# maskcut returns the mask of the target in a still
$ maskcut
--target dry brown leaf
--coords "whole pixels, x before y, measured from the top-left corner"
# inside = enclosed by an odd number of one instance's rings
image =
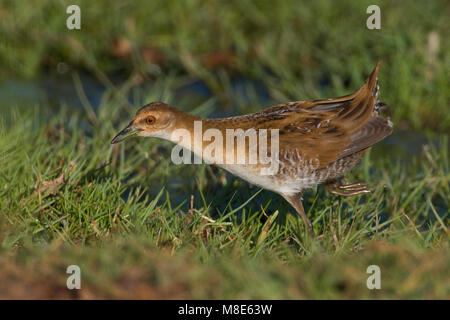
[[[218,52],[214,52],[206,54],[202,57],[202,61],[204,65],[207,69],[230,68],[232,68],[236,62],[236,58],[234,53],[230,51],[216,51]]]
[[[59,189],[61,185],[63,185],[66,181],[66,177],[67,173],[77,164],[73,161],[72,160],[69,164],[68,168],[58,177],[52,180],[48,181],[43,181],[41,186],[39,188],[39,178],[36,183],[35,188],[36,189],[38,194],[40,195],[48,190],[50,195],[55,195]]]
[[[132,46],[129,40],[126,39],[122,37],[116,37],[113,41],[112,45],[110,47],[110,51],[113,56],[120,59],[126,59],[131,57],[132,51]]]
[[[143,47],[141,48],[140,49],[140,54],[142,58],[142,60],[148,63],[153,64],[159,65],[163,64],[166,60],[166,57],[158,48],[154,47]]]

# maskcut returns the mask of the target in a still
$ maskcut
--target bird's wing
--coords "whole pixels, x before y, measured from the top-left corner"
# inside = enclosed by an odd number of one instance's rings
[[[389,122],[378,115],[376,108],[378,92],[377,78],[378,64],[362,87],[354,93],[340,98],[305,102],[295,102],[276,106],[262,111],[266,116],[259,123],[258,128],[279,128],[279,138],[280,150],[287,152],[295,150],[306,160],[313,160],[318,168],[324,167],[342,157],[364,149],[386,137],[392,130]]]

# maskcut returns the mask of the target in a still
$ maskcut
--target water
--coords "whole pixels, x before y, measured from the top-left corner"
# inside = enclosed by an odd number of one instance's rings
[[[32,107],[39,102],[55,110],[64,105],[85,113],[83,104],[72,77],[55,74],[51,74],[35,80],[8,80],[0,83],[0,105],[10,107]],[[234,98],[225,107],[218,102],[213,103],[207,111],[209,117],[222,117],[257,111],[262,108],[278,103],[271,98],[269,91],[262,83],[239,76],[232,77],[227,88],[227,95]],[[421,154],[424,145],[432,143],[437,146],[439,142],[437,138],[431,139],[419,132],[400,130],[396,129],[393,134],[377,144],[377,147],[372,149],[372,157],[384,157],[387,153],[393,159],[399,159],[406,164],[414,156]],[[192,110],[196,106],[214,97],[213,93],[202,80],[194,79],[176,88],[171,99],[174,105],[186,106],[186,110]],[[84,94],[92,107],[96,111],[106,90],[105,86],[88,74],[82,73],[80,77]],[[267,201],[268,197],[273,199],[270,207],[277,208],[285,202],[281,198],[265,191],[256,197],[254,209]],[[187,199],[187,194],[180,193],[179,182],[174,179],[168,181],[167,186],[176,203],[180,203]],[[241,195],[240,199],[232,202],[232,206],[236,207],[257,190],[257,188],[248,189],[248,185],[243,185],[237,189]],[[144,84],[134,89],[141,93],[140,98],[136,98],[137,95],[130,94],[128,101],[133,104],[134,100],[142,100],[142,94],[149,90],[148,84]],[[444,215],[448,210],[443,203],[437,203],[437,210]],[[126,79],[119,77],[112,77],[112,81],[116,86]],[[223,211],[227,204],[213,204]],[[137,101],[137,103],[145,103],[151,101]],[[162,93],[160,100],[164,100],[164,93]],[[156,194],[160,190],[155,190]]]

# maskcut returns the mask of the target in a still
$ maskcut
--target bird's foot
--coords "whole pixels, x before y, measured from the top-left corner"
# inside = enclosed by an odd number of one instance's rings
[[[342,184],[335,180],[334,180],[330,182],[329,182],[325,185],[328,192],[338,195],[348,197],[356,195],[363,194],[371,193],[372,191],[367,185],[366,183],[362,182],[353,183],[349,184]]]

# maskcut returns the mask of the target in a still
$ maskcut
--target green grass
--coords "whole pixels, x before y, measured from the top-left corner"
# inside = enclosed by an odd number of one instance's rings
[[[443,136],[412,159],[367,155],[362,163],[347,177],[367,180],[375,190],[371,195],[345,199],[327,194],[320,187],[307,193],[305,205],[315,229],[316,239],[310,239],[302,222],[282,199],[272,193],[258,190],[216,168],[200,165],[173,165],[170,159],[170,144],[156,139],[136,138],[112,147],[108,141],[127,120],[115,126],[112,120],[118,119],[122,109],[113,102],[101,105],[94,126],[75,113],[63,110],[55,114],[36,108],[20,114],[13,112],[4,115],[0,138],[0,219],[1,263],[7,265],[15,261],[0,277],[9,278],[11,273],[29,272],[33,274],[12,284],[20,288],[36,282],[39,289],[24,296],[73,297],[64,287],[65,279],[64,265],[77,264],[82,268],[84,290],[79,297],[223,298],[448,298],[448,275],[450,256],[448,252],[449,180],[448,136]],[[379,264],[384,275],[382,291],[373,292],[366,288],[366,268],[371,264]],[[125,286],[140,288],[134,293],[123,293]]]
[[[139,6],[122,2],[81,1],[82,31],[68,31],[65,27],[67,1],[36,1],[33,6],[17,1],[2,1],[0,5],[0,80],[13,79],[38,81],[55,72],[60,61],[66,63],[84,107],[83,111],[62,104],[52,109],[46,101],[10,100],[0,96],[0,298],[309,298],[450,298],[449,210],[450,206],[449,133],[448,48],[448,10],[444,1],[410,1],[408,5],[385,1],[316,1],[305,4],[294,1],[226,1],[143,1]],[[170,159],[172,144],[155,139],[134,138],[113,147],[109,142],[142,103],[161,100],[205,117],[215,111],[242,114],[264,108],[250,89],[246,96],[233,89],[232,79],[238,75],[259,81],[269,89],[271,103],[338,96],[356,91],[378,60],[383,60],[380,71],[381,99],[389,104],[395,133],[403,131],[406,136],[389,144],[377,144],[347,176],[350,181],[368,181],[374,193],[347,199],[327,194],[322,186],[305,193],[304,206],[314,226],[316,236],[312,239],[292,208],[280,196],[251,186],[217,168],[204,165],[174,165]],[[98,109],[85,98],[82,73],[88,71],[107,87]],[[212,93],[212,98],[196,98],[188,92],[180,97],[178,88],[197,79],[205,81]],[[378,3],[382,11],[382,30],[373,31],[365,29],[366,7]],[[77,263],[82,269],[82,291],[66,290],[66,266]],[[382,290],[367,290],[368,265],[380,265]],[[118,57],[112,47],[116,37],[129,42],[132,49],[129,57]],[[121,74],[127,81],[115,85],[108,77]],[[153,58],[141,53],[145,50],[154,54]]]
[[[415,129],[447,132],[450,128],[448,72],[450,68],[449,41],[445,35],[449,27],[448,19],[449,11],[446,1],[410,1],[406,4],[389,1],[314,1],[307,4],[289,0],[275,4],[271,1],[215,1],[189,0],[147,1],[143,3],[119,1],[79,1],[82,17],[81,31],[70,31],[65,26],[67,16],[64,11],[71,1],[48,0],[35,2],[3,1],[0,5],[0,38],[0,57],[1,77],[34,77],[44,71],[56,72],[58,63],[64,62],[73,70],[84,68],[105,81],[104,74],[142,75],[147,83],[168,74],[184,74],[205,80],[223,104],[227,104],[227,74],[241,74],[264,82],[270,89],[275,101],[327,98],[346,94],[359,86],[379,60],[383,62],[380,72],[382,99],[390,103],[395,123]],[[381,30],[366,29],[367,7],[375,3],[381,7]],[[117,54],[114,44],[115,39],[121,39],[130,46],[127,54]]]

